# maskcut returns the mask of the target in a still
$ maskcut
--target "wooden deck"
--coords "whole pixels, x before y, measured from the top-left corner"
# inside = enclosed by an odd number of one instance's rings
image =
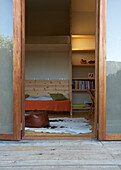
[[[14,169],[16,170],[21,169],[26,169],[51,170],[51,169],[56,170],[62,170],[60,169],[67,170],[78,170],[82,169],[87,170],[89,169],[94,170],[102,169],[119,170],[121,169],[121,142],[117,141],[118,142],[113,142],[85,141],[62,141],[64,140],[60,141],[59,140],[55,141],[50,140],[46,141],[34,141],[24,140],[19,142],[11,141],[13,142],[5,141],[1,141],[0,144],[0,168],[1,170]]]

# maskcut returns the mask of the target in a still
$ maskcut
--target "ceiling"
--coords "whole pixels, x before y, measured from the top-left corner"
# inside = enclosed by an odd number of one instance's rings
[[[39,10],[44,11],[59,11],[57,10],[62,11],[69,10],[70,6],[70,0],[25,0],[26,5],[26,9],[37,11]],[[80,11],[87,12],[95,12],[96,0],[72,0],[72,9],[73,13],[74,11],[76,12]]]
[[[55,11],[61,10],[61,11],[65,10],[64,11],[69,9],[70,4],[70,0],[25,0],[26,5],[26,9],[32,10],[36,10],[37,12],[37,10],[46,11],[53,11],[57,10]]]

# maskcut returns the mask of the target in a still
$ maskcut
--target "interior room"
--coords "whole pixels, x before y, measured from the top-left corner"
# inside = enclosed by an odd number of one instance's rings
[[[96,88],[95,79],[95,56],[96,26],[96,0],[63,0],[59,1],[55,0],[26,0],[25,3],[25,136],[83,136],[95,136],[96,130],[95,128],[97,123],[95,115],[95,86]]]

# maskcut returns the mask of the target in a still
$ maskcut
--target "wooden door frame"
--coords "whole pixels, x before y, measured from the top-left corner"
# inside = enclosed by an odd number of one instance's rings
[[[20,128],[21,120],[21,0],[13,0],[13,133],[11,134],[6,133],[2,134],[0,134],[0,140],[20,140],[21,138],[21,132]]]
[[[21,9],[22,15],[22,138],[24,137],[25,133],[25,113],[24,115],[25,111],[25,0],[22,0],[21,4],[22,10]]]
[[[107,0],[100,0],[100,4],[99,17],[99,140],[105,140],[106,138],[106,36],[107,20]]]
[[[99,28],[99,140],[121,140],[121,134],[106,134],[106,44],[107,22],[107,0],[100,0],[100,11]]]
[[[98,69],[99,65],[98,67],[99,57],[98,58],[99,54],[99,0],[96,0],[96,25],[95,40],[95,107],[94,122],[94,134],[97,139],[97,131],[98,115],[98,75],[99,77],[98,72],[99,74]]]
[[[22,135],[23,139],[33,139],[49,140],[53,139],[58,140],[58,139],[65,140],[90,140],[97,139],[97,120],[98,110],[97,106],[98,100],[97,101],[98,93],[98,75],[97,73],[95,74],[96,78],[95,77],[96,83],[96,88],[95,92],[96,98],[96,105],[94,123],[95,121],[94,132],[94,136],[85,136],[85,135],[80,137],[76,136],[78,137],[72,136],[73,137],[63,136],[56,136],[56,135],[51,137],[49,136],[23,136],[25,135],[24,131],[25,125],[25,114],[24,116],[25,110],[25,0],[22,0],[22,127],[23,131]],[[96,0],[96,20],[98,23],[99,16],[99,0]],[[96,45],[96,49],[95,56],[97,57],[99,52],[98,51],[98,45]],[[98,61],[96,58],[96,64],[95,71],[99,70],[98,69],[98,64],[97,66]],[[97,39],[96,38],[96,43],[98,43],[98,31],[96,31],[96,35]],[[96,25],[96,29],[98,28],[98,24],[97,22]],[[70,20],[72,20],[72,16],[70,16]],[[71,33],[71,31],[72,27],[70,30],[70,35]],[[71,3],[71,0],[70,1]],[[71,25],[70,26],[71,28]]]

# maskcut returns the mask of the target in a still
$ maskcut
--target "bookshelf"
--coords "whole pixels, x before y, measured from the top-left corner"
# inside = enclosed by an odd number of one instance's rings
[[[91,90],[95,91],[95,78],[89,78],[88,75],[90,73],[95,73],[95,63],[93,63],[89,64],[88,62],[93,59],[94,61],[95,51],[95,35],[72,35],[72,58],[73,58],[72,62],[72,110],[90,110],[90,106],[85,105],[84,107],[80,107],[75,104],[80,104],[82,103],[78,103],[78,98],[81,98],[83,101],[82,105],[83,104],[85,99],[88,94],[89,90]],[[86,64],[79,63],[81,59],[86,60]],[[77,97],[73,97],[75,95],[77,95]],[[83,99],[84,97],[84,101]],[[87,100],[88,102],[88,99]]]
[[[94,90],[95,88],[95,83],[94,79],[72,79],[72,91],[73,89],[76,90]]]
[[[72,92],[88,92],[88,89],[72,89]],[[91,89],[94,91],[95,91],[95,89]]]
[[[74,110],[90,110],[90,107],[84,106],[86,107],[75,107],[77,106],[71,108]]]
[[[95,80],[95,78],[72,78],[72,80]]]
[[[72,49],[73,54],[74,52],[87,51],[95,51],[95,49],[83,49],[79,48],[81,49],[76,48]]]
[[[95,51],[95,35],[72,35],[72,52],[77,51]]]

